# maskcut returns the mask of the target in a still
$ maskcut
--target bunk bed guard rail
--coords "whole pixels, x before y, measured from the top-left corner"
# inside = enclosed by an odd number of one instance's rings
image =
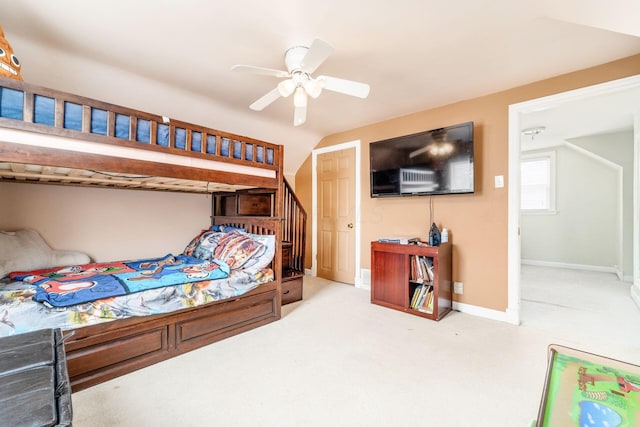
[[[137,148],[162,151],[180,155],[227,162],[277,171],[279,167],[281,146],[144,112],[83,97],[6,78],[0,78],[0,126],[10,128],[57,135],[81,140],[116,144]]]

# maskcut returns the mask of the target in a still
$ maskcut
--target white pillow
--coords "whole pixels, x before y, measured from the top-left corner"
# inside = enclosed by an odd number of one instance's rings
[[[88,255],[84,253],[75,251],[55,250],[49,247],[36,230],[29,229],[25,229],[12,232],[0,231],[0,279],[14,271],[25,271],[62,266],[85,264],[89,263],[90,259]]]

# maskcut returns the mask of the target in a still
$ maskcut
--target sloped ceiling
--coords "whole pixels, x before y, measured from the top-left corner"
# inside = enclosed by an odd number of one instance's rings
[[[640,88],[636,86],[631,89],[618,90],[563,103],[552,108],[545,108],[525,114],[521,118],[521,129],[534,129],[545,128],[542,133],[535,135],[524,135],[521,140],[521,150],[534,150],[559,145],[568,140],[581,137],[633,130],[634,116],[640,112]]]
[[[640,3],[632,0],[602,1],[495,0],[490,2],[417,0],[393,2],[271,0],[267,2],[243,0],[228,2],[199,0],[73,1],[12,0],[0,3],[0,23],[22,64],[23,79],[32,83],[284,145],[286,173],[294,173],[318,141],[326,135],[536,81],[640,53]],[[325,91],[318,99],[310,101],[307,123],[294,128],[292,99],[280,99],[261,112],[249,111],[249,105],[278,84],[274,77],[235,73],[230,70],[234,64],[248,64],[284,70],[283,54],[290,46],[310,44],[316,36],[334,45],[335,51],[316,73],[370,83],[372,93],[364,100]]]

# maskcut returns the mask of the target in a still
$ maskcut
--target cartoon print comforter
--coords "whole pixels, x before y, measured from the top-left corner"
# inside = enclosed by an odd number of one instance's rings
[[[199,281],[226,278],[229,274],[229,267],[225,262],[217,260],[206,261],[190,256],[169,254],[163,257],[122,262],[96,263],[77,266],[21,272],[14,272],[9,275],[11,279],[24,281],[35,286],[34,300],[52,307],[67,307],[97,300],[141,292],[146,290]]]
[[[198,306],[212,302],[240,296],[275,278],[271,268],[264,268],[255,273],[233,270],[227,278],[178,284],[94,301],[62,308],[49,307],[32,299],[38,290],[36,286],[22,281],[0,280],[0,337],[12,335],[45,328],[58,328],[65,330],[136,316],[145,316],[169,312]]]

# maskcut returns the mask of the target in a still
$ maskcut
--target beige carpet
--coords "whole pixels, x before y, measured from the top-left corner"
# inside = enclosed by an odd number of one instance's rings
[[[521,321],[523,326],[551,333],[562,338],[569,345],[579,346],[586,342],[593,352],[610,354],[619,358],[636,358],[636,363],[640,363],[640,311],[630,296],[630,283],[620,281],[615,274],[608,273],[528,266],[523,266],[521,278]]]
[[[351,286],[306,276],[304,301],[284,306],[282,320],[74,394],[74,426],[443,426],[504,427],[527,426],[536,417],[545,374],[547,345],[553,342],[570,345],[591,351],[601,351],[640,364],[637,333],[624,340],[607,338],[607,328],[573,336],[564,329],[556,333],[543,321],[535,322],[535,315],[545,303],[523,301],[524,323],[520,327],[454,312],[436,322],[370,304],[369,293]],[[554,322],[574,322],[556,316]],[[638,328],[638,317],[628,317]]]

